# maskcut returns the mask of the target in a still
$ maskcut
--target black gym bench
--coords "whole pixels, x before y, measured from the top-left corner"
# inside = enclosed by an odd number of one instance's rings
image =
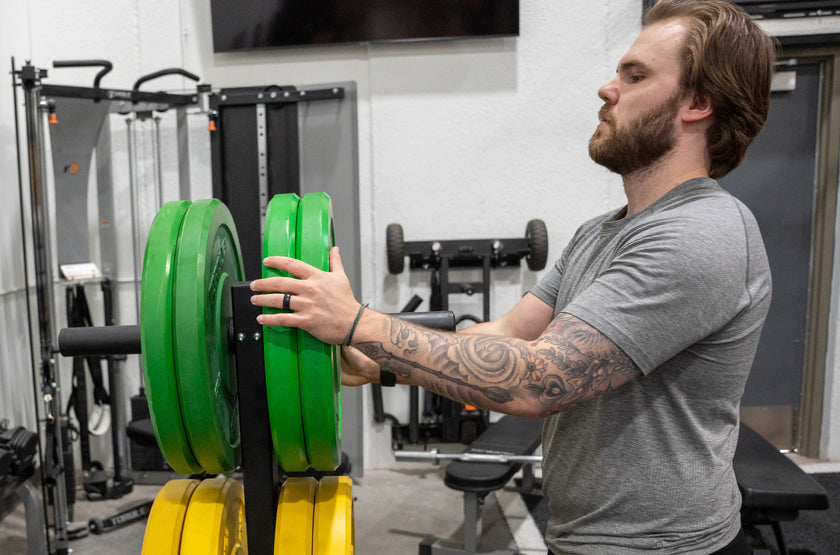
[[[750,541],[758,541],[761,537],[755,526],[768,525],[773,529],[779,555],[791,553],[810,553],[807,551],[788,551],[780,522],[796,520],[800,510],[826,510],[829,503],[826,491],[821,485],[759,434],[742,422],[733,464],[742,499],[741,520]],[[476,554],[481,538],[481,511],[486,494],[504,487],[523,464],[514,462],[498,463],[453,461],[446,467],[444,482],[449,488],[464,492],[464,548],[444,546],[438,538],[430,535],[422,540],[419,547],[419,555]],[[532,454],[540,442],[542,422],[514,416],[505,416],[493,424],[466,449],[463,453],[515,456]],[[529,464],[523,469],[526,479],[531,476]],[[496,555],[514,553],[509,551],[495,551]]]
[[[764,542],[755,526],[768,525],[772,527],[777,545],[779,555],[787,555],[792,552],[788,550],[781,527],[781,522],[795,520],[801,510],[826,510],[829,505],[827,493],[823,487],[768,441],[742,422],[733,464],[742,498],[741,521],[749,540]],[[811,553],[798,549],[795,553]]]
[[[487,494],[505,486],[519,469],[523,467],[523,463],[509,462],[467,462],[455,460],[447,465],[444,482],[449,488],[464,492],[464,549],[445,546],[435,536],[428,536],[421,541],[419,549],[420,555],[469,554],[476,553],[481,536],[481,514],[484,500]],[[531,455],[540,443],[542,424],[542,420],[531,420],[521,417],[506,415],[496,422],[471,443],[464,453],[510,456]],[[527,479],[530,475],[531,465],[527,464],[523,470]],[[513,554],[513,551],[495,551],[496,555]]]

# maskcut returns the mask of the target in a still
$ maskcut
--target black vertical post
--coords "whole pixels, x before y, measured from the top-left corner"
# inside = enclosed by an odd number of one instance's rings
[[[483,264],[482,269],[482,280],[483,314],[483,321],[486,322],[490,321],[490,280],[491,260],[490,255],[484,254],[482,261]]]
[[[264,329],[255,321],[261,310],[251,304],[250,299],[253,293],[246,282],[232,286],[233,328],[233,342],[236,359],[242,463],[248,548],[250,553],[257,555],[271,555],[274,551],[274,535],[276,512],[277,489],[279,474],[271,438],[266,389],[262,334]]]
[[[210,133],[213,181],[213,196],[223,201],[229,208],[237,229],[247,279],[255,279],[261,276],[262,245],[261,226],[263,219],[262,208],[273,195],[283,193],[300,193],[300,163],[297,96],[295,87],[272,87],[223,88],[219,93],[210,96],[210,108],[215,114],[216,130]],[[258,105],[263,108],[263,117],[258,116]]]
[[[132,490],[133,480],[123,477],[122,471],[126,463],[122,446],[121,427],[126,420],[124,414],[125,409],[116,384],[122,384],[122,378],[117,377],[117,359],[113,354],[106,357],[111,403],[111,434],[114,468],[113,480],[116,486],[123,485],[127,486],[126,493]],[[113,311],[113,303],[112,284],[110,279],[103,279],[100,285],[103,297],[104,326],[113,326],[115,322]]]
[[[439,278],[439,286],[441,297],[439,306],[432,310],[438,310],[445,311],[449,309],[448,302],[448,298],[450,291],[450,285],[448,273],[450,263],[450,259],[446,256],[442,256],[440,261]]]

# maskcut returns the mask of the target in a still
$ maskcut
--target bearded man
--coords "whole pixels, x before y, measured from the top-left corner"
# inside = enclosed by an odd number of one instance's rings
[[[336,248],[331,253],[331,270],[325,273],[294,259],[271,257],[264,263],[298,277],[255,280],[253,304],[280,308],[285,297],[291,312],[260,316],[262,324],[300,327],[327,343],[344,344],[343,384],[378,382],[385,371],[395,373],[400,383],[415,384],[458,401],[499,412],[543,419],[543,487],[551,512],[545,537],[551,553],[726,553],[748,553],[739,518],[740,496],[732,466],[738,431],[740,401],[770,301],[771,281],[765,250],[756,221],[748,209],[714,181],[736,167],[766,119],[775,53],[773,41],[742,10],[723,0],[661,0],[645,14],[643,31],[619,63],[614,77],[597,91],[604,103],[590,146],[591,159],[621,176],[628,204],[582,224],[551,271],[503,317],[456,334],[424,329],[361,306],[351,290]]]

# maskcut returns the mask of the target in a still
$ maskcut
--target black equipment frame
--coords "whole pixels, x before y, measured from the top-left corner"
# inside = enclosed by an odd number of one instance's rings
[[[840,9],[840,1],[836,0],[730,0],[730,2],[741,7],[748,14],[754,17],[763,18],[817,17],[835,15]],[[657,0],[643,0],[643,11],[649,9]]]
[[[431,270],[429,311],[449,311],[449,294],[482,294],[482,319],[470,314],[460,316],[457,321],[472,320],[476,322],[490,321],[490,296],[491,268],[520,267],[521,260],[529,255],[531,246],[527,238],[407,241],[400,246],[404,255],[408,256],[410,270]],[[486,429],[489,421],[486,411],[479,410],[467,411],[463,405],[441,396],[427,393],[424,411],[439,414],[439,423],[421,424],[419,416],[420,410],[419,387],[409,386],[409,421],[407,425],[392,425],[392,443],[399,448],[406,442],[415,445],[435,435],[443,442],[459,442],[469,443]],[[453,268],[481,268],[481,281],[452,281],[448,272]],[[374,399],[381,395],[381,389],[374,383]]]
[[[178,94],[139,91],[141,82],[175,72],[198,81],[198,76],[177,68],[164,70],[144,77],[137,81],[132,90],[101,88],[98,82],[111,68],[110,62],[99,60],[57,61],[53,67],[104,66],[96,77],[93,87],[54,85],[42,82],[49,73],[28,63],[17,69],[13,58],[11,64],[12,84],[15,108],[15,128],[17,137],[21,137],[18,116],[18,86],[23,92],[26,138],[26,154],[32,234],[34,276],[39,350],[35,348],[36,341],[30,332],[30,348],[38,365],[37,370],[33,359],[33,382],[36,386],[35,397],[36,415],[39,420],[39,457],[45,517],[49,512],[48,503],[52,503],[52,519],[44,518],[53,531],[53,540],[46,534],[48,552],[60,555],[69,554],[68,508],[68,492],[65,486],[65,467],[54,456],[65,451],[62,426],[66,426],[61,404],[61,389],[55,359],[54,311],[57,305],[53,292],[53,269],[50,262],[49,217],[45,199],[44,161],[45,153],[40,111],[50,109],[49,98],[68,98],[89,99],[95,102],[110,102],[109,111],[122,114],[159,111],[199,104],[199,94]],[[17,142],[22,234],[25,239],[24,176],[21,165],[22,151],[19,138]],[[115,462],[115,478],[121,482],[109,491],[116,495],[131,485],[122,475],[119,462]],[[29,295],[28,257],[24,246],[23,252],[28,320],[32,317]],[[108,358],[109,379],[117,374],[116,359]],[[119,420],[120,403],[113,403],[112,423]],[[43,446],[40,431],[41,423],[45,426]],[[111,298],[106,298],[107,310],[111,310]],[[114,452],[115,461],[121,453]]]
[[[208,96],[212,129],[211,136],[212,194],[228,206],[236,225],[247,278],[254,279],[261,276],[262,229],[267,203],[275,194],[290,193],[301,194],[298,104],[303,102],[344,98],[344,89],[339,87],[302,91],[293,86],[272,86],[263,87],[226,88]]]

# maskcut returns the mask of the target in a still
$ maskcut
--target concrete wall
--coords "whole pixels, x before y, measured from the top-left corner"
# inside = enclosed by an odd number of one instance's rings
[[[0,26],[0,61],[14,56],[18,66],[27,60],[50,70],[50,82],[90,86],[95,70],[51,70],[53,59],[109,58],[116,68],[102,81],[105,87],[129,89],[138,76],[167,67],[181,66],[217,88],[266,84],[297,85],[351,80],[358,83],[362,287],[356,296],[383,311],[397,311],[416,292],[429,301],[427,273],[388,275],[385,254],[385,227],[392,222],[402,223],[406,240],[522,237],[527,220],[539,217],[546,222],[550,238],[549,260],[553,262],[580,222],[624,202],[619,180],[589,160],[585,146],[597,122],[597,88],[613,75],[616,63],[640,29],[641,2],[612,0],[522,1],[520,38],[469,40],[422,44],[364,45],[280,50],[242,54],[212,54],[209,3],[205,0],[134,0],[54,2],[45,0],[5,1]],[[4,233],[0,248],[0,415],[33,427],[33,401],[28,341],[23,318],[25,311],[11,87],[0,87],[0,224]],[[136,323],[128,202],[124,121],[112,116],[114,179],[117,190],[120,263],[117,271],[120,323]],[[494,271],[491,317],[500,316],[540,277],[521,269]],[[193,198],[211,196],[203,117],[194,115]],[[391,465],[389,428],[365,426],[365,465],[370,468]],[[386,392],[386,411],[406,420],[407,393],[399,389]],[[824,456],[840,457],[840,427],[826,425]],[[837,414],[840,393],[832,365],[828,382],[826,417]],[[141,227],[150,224],[156,200],[152,191],[142,190]],[[178,195],[172,163],[167,154],[164,201]],[[189,90],[193,83],[175,77],[155,82],[154,89]],[[136,360],[129,360],[125,395],[136,394],[139,384]],[[479,296],[452,303],[453,310],[481,314]],[[165,128],[165,144],[172,145],[173,133]],[[362,422],[371,422],[368,400]],[[62,363],[62,375],[67,376],[70,365]]]

